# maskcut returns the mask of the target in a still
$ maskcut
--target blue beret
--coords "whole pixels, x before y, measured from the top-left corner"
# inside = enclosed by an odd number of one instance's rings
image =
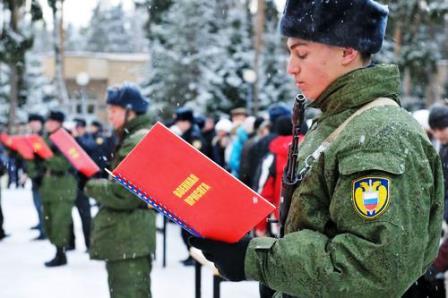
[[[368,53],[373,54],[379,52],[384,38],[388,15],[388,7],[372,0],[353,0],[349,1],[343,0],[288,0],[286,4],[280,24],[280,28],[282,35],[289,37],[293,37],[334,46],[351,47],[363,53]]]
[[[135,111],[137,113],[146,113],[149,105],[149,101],[145,98],[143,96],[140,91],[138,87],[132,84],[126,83],[119,87],[115,87],[107,89],[107,104],[121,106],[121,107]]]

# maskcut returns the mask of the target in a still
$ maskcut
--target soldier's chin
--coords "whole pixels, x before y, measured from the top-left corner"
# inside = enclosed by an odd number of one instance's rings
[[[300,89],[300,92],[305,96],[307,100],[311,102],[315,101],[315,100],[319,97],[315,95],[315,93],[308,91],[310,90]]]

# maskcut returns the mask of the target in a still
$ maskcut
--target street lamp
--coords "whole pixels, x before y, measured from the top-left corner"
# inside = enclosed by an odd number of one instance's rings
[[[247,105],[246,107],[248,111],[248,113],[252,113],[253,105],[253,85],[256,81],[257,77],[255,71],[252,69],[247,68],[242,71],[244,81],[249,84],[248,92]]]
[[[80,72],[76,77],[76,82],[79,87],[80,85],[81,93],[81,114],[84,116],[86,116],[87,112],[86,105],[86,92],[85,87],[89,84],[90,80],[90,76],[85,72]]]

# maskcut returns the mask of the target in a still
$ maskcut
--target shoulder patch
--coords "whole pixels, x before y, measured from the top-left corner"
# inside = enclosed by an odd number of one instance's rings
[[[375,219],[385,212],[388,209],[390,201],[390,180],[384,177],[364,177],[353,181],[353,188],[352,199],[355,211],[363,218],[370,220]]]

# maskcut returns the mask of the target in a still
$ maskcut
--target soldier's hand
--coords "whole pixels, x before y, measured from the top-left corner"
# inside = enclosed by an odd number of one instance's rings
[[[200,238],[190,236],[189,241],[191,245],[201,250],[209,261],[213,262],[223,277],[231,281],[241,281],[246,279],[245,275],[244,264],[247,248],[251,239],[250,237],[246,237],[236,243],[231,244],[223,242]]]
[[[438,271],[434,266],[431,266],[426,272],[423,276],[427,282],[433,283],[438,279],[442,278],[443,280],[443,273]],[[440,277],[438,276],[441,275]]]

